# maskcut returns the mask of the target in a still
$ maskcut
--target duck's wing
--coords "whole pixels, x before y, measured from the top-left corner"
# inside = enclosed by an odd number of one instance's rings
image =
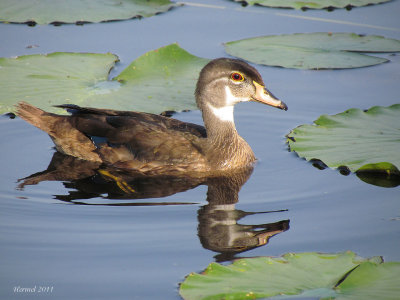
[[[146,172],[173,166],[181,166],[178,168],[192,168],[195,164],[199,165],[205,164],[205,158],[201,148],[205,135],[205,129],[201,126],[158,115],[143,113],[84,108],[73,105],[62,105],[61,107],[73,112],[71,116],[63,116],[47,113],[27,103],[20,103],[18,107],[18,115],[32,124],[48,133],[52,138],[58,150],[63,153],[87,160],[99,161],[121,167],[136,169]]]
[[[84,107],[80,107],[76,105],[70,104],[66,104],[54,106],[65,109],[73,115],[98,115],[109,116],[130,117],[152,123],[158,124],[170,129],[185,132],[189,132],[199,137],[206,137],[206,131],[204,127],[200,125],[192,123],[184,122],[171,118],[160,115],[142,112],[127,111],[123,111],[106,109],[101,109]]]

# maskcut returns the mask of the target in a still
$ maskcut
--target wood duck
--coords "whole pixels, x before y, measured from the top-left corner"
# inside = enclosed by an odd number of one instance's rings
[[[85,160],[111,165],[115,167],[133,170],[147,175],[166,174],[223,172],[251,166],[255,160],[253,151],[243,138],[236,131],[233,114],[235,104],[240,102],[255,101],[285,110],[287,106],[266,89],[262,78],[255,68],[239,59],[219,58],[209,62],[200,73],[195,92],[197,105],[201,111],[204,122],[204,126],[183,122],[169,117],[141,112],[133,112],[79,107],[75,105],[63,105],[57,106],[68,110],[72,115],[66,116],[49,113],[25,102],[19,102],[16,115],[49,134],[59,152]]]

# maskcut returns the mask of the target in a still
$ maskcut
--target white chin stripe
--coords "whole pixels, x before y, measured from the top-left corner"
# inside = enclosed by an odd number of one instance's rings
[[[225,87],[226,101],[226,105],[235,105],[236,103],[249,101],[251,99],[247,98],[239,97],[235,97],[232,93],[229,87],[227,86]]]
[[[234,107],[233,105],[221,107],[222,108],[217,108],[208,103],[208,105],[212,112],[216,117],[222,121],[234,122],[233,113]]]
[[[226,102],[225,103],[226,106],[218,108],[213,106],[212,105],[208,103],[208,106],[216,117],[222,121],[225,121],[234,122],[233,109],[234,111],[234,105],[239,102],[243,102],[251,100],[249,98],[235,97],[228,86],[226,86],[225,89],[225,97]]]

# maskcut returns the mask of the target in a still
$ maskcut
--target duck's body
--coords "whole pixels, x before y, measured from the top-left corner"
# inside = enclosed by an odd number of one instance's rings
[[[215,59],[205,66],[200,74],[195,94],[198,106],[202,112],[205,127],[154,114],[87,108],[83,108],[73,105],[60,105],[72,113],[71,117],[49,113],[24,102],[19,104],[17,115],[49,134],[59,152],[86,160],[110,164],[120,168],[136,170],[145,174],[176,173],[188,172],[205,173],[230,170],[250,166],[256,159],[249,145],[237,133],[233,119],[233,107],[237,102],[255,100],[287,110],[286,105],[274,97],[265,89],[260,75],[255,69],[242,61],[230,59]]]

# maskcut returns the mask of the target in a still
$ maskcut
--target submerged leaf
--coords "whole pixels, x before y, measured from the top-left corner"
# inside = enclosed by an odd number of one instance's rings
[[[288,135],[288,143],[291,151],[295,151],[299,156],[311,160],[317,159],[323,161],[328,167],[335,168],[345,166],[354,172],[384,172],[390,174],[400,175],[400,103],[389,107],[381,107],[377,106],[370,109],[366,112],[358,109],[350,109],[342,113],[333,116],[323,115],[316,120],[314,125],[302,125],[292,130]]]
[[[395,282],[400,273],[400,263],[383,263],[381,258],[377,257],[368,260],[357,257],[352,251],[338,254],[304,253],[294,254],[287,254],[281,257],[263,257],[239,259],[230,265],[225,266],[212,262],[202,274],[191,273],[180,286],[180,294],[185,300],[202,299],[253,299],[280,296],[288,297],[298,295],[296,296],[332,299],[389,299],[398,292],[398,284]],[[362,290],[367,284],[369,293]]]
[[[287,8],[301,9],[308,8],[313,9],[336,8],[346,8],[364,6],[372,4],[377,4],[392,1],[390,0],[323,0],[313,1],[283,0],[233,0],[236,2],[244,2],[251,5],[257,4],[258,5],[270,7]]]
[[[381,36],[365,36],[348,33],[304,33],[302,34],[291,34],[259,37],[229,42],[225,44],[226,51],[231,55],[239,57],[255,63],[288,68],[309,69],[338,69],[364,67],[378,64],[389,61],[387,59],[361,54],[360,52],[374,53],[393,52],[400,52],[400,41],[398,40],[385,38]]]
[[[169,110],[177,111],[196,108],[194,97],[194,91],[199,72],[208,60],[191,55],[176,44],[173,44],[147,53],[137,59],[112,81],[107,79],[110,70],[118,59],[114,54],[70,53],[54,53],[47,55],[30,55],[13,58],[0,58],[0,113],[13,111],[16,103],[20,101],[27,101],[45,110],[56,111],[52,106],[58,104],[71,103],[79,105],[122,110],[134,110],[158,113]]]
[[[35,1],[29,0],[2,0],[0,3],[0,21],[4,22],[19,23],[26,23],[33,22],[38,24],[61,23],[82,23],[129,19],[136,17],[147,17],[152,16],[158,13],[167,11],[177,5],[168,0],[154,0],[150,1],[136,0],[71,0],[67,1],[61,0],[39,0]]]

